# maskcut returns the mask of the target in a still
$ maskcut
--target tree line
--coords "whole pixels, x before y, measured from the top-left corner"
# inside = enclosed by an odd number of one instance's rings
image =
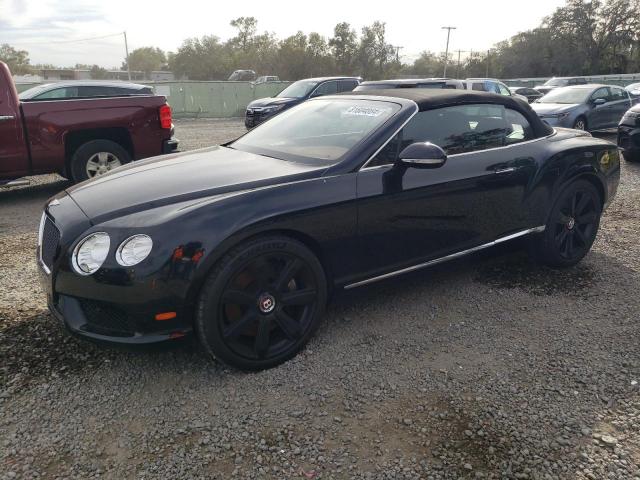
[[[385,22],[377,21],[357,31],[346,21],[335,25],[332,37],[326,38],[315,31],[308,34],[301,31],[281,40],[269,32],[259,33],[257,18],[241,17],[230,21],[237,34],[226,42],[214,35],[186,39],[175,52],[165,52],[155,47],[142,47],[131,52],[127,62],[132,70],[148,72],[156,70],[170,70],[179,78],[195,80],[224,80],[236,69],[249,69],[263,75],[277,75],[284,80],[327,75],[356,75],[368,79],[393,78],[407,75],[429,77],[441,76],[444,68],[445,54],[426,50],[412,63],[402,63],[398,55],[398,49],[388,41]],[[486,52],[450,53],[447,59],[449,76],[461,78],[483,76],[505,78],[571,75],[598,75],[614,73],[632,73],[640,71],[640,0],[567,0],[566,4],[544,19],[539,27],[515,35],[495,45]],[[0,60],[7,62],[15,73],[28,73],[31,69],[27,52],[3,44],[0,48]],[[103,78],[107,71],[94,65],[84,67],[90,69],[93,78]],[[127,69],[126,59],[121,68]]]

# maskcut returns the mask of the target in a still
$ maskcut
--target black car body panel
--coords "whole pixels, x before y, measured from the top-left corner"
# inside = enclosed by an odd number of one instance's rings
[[[328,168],[264,157],[220,146],[180,155],[147,160],[62,192],[45,207],[44,217],[61,233],[54,247],[43,241],[37,252],[54,259],[42,269],[42,281],[52,310],[72,331],[92,339],[126,343],[148,343],[180,337],[192,331],[196,300],[208,273],[228,250],[246,239],[273,233],[290,236],[305,244],[321,261],[331,288],[347,288],[420,264],[540,229],[558,192],[575,178],[585,178],[597,185],[606,206],[616,193],[620,168],[613,155],[615,145],[574,130],[552,129],[542,123],[526,103],[509,97],[473,92],[400,90],[347,95],[352,100],[366,99],[399,104],[401,109],[341,160]],[[450,155],[445,165],[436,169],[403,168],[395,164],[368,167],[369,161],[419,111],[481,102],[510,107],[528,119],[536,135],[532,140],[503,147]],[[143,233],[153,238],[153,253],[141,263],[129,268],[120,266],[111,252],[96,274],[81,277],[71,269],[71,256],[80,240],[92,232],[109,232],[112,252],[129,236]],[[175,318],[157,322],[155,314],[173,311]],[[104,201],[106,194],[113,202]]]

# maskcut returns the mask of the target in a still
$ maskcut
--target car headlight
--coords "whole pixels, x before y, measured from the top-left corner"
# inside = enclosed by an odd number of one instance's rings
[[[121,243],[116,252],[116,259],[118,263],[123,266],[133,266],[143,261],[148,256],[152,249],[153,243],[152,239],[147,235],[139,234],[130,237]]]
[[[561,119],[566,117],[570,114],[567,112],[564,112],[560,113],[555,113],[545,114],[541,115],[541,118],[554,118]]]
[[[101,267],[108,255],[110,247],[110,238],[108,234],[104,232],[97,232],[87,236],[78,243],[73,251],[72,260],[72,266],[75,272],[81,275],[90,275],[94,273]]]

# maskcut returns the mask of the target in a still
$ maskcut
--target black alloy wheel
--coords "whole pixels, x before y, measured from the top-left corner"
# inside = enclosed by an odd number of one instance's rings
[[[306,343],[319,323],[326,303],[327,293],[325,276],[319,261],[305,246],[295,240],[284,237],[271,237],[252,241],[231,250],[211,273],[201,293],[197,316],[197,327],[201,342],[210,354],[228,364],[243,370],[258,370],[272,367],[294,356]]]
[[[544,233],[533,240],[536,244],[538,257],[542,262],[554,267],[565,267],[575,265],[587,254],[596,238],[601,215],[602,203],[599,192],[589,181],[579,180],[570,185],[557,199],[552,211]]]

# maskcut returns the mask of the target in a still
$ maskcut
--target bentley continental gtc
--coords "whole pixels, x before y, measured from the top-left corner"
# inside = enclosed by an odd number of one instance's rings
[[[305,345],[322,319],[324,308],[333,291],[354,288],[459,257],[521,237],[539,261],[555,267],[572,267],[588,253],[596,236],[601,214],[616,194],[620,172],[617,146],[582,131],[550,127],[523,101],[507,96],[464,90],[391,89],[324,96],[295,106],[225,145],[149,159],[123,167],[59,193],[46,204],[41,223],[37,256],[50,309],[71,332],[92,340],[133,344],[161,342],[195,334],[209,354],[232,366],[246,370],[268,369],[292,357]]]

